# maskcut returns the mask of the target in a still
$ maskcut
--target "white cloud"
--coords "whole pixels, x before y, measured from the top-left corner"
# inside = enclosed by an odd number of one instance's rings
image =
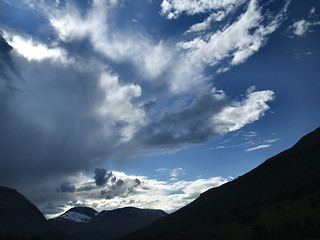
[[[271,146],[270,144],[266,144],[264,145],[260,145],[256,147],[250,148],[246,150],[247,152],[256,150],[261,149],[267,148]]]
[[[110,30],[108,17],[110,12],[116,7],[116,1],[110,5],[101,0],[95,0],[85,16],[82,16],[79,11],[75,6],[68,5],[63,11],[54,9],[50,15],[50,20],[51,24],[59,34],[61,40],[70,42],[76,39],[89,38],[95,50],[103,54],[107,57],[117,62],[127,61],[130,60],[136,67],[139,72],[147,79],[154,79],[161,75],[169,66],[169,64],[175,52],[163,42],[159,41],[154,42],[147,36],[127,30],[122,32],[118,29],[114,29]]]
[[[183,171],[183,169],[181,168],[174,168],[176,169],[172,169],[170,173],[171,178],[170,181],[172,181],[177,180],[178,176],[182,174],[184,174]]]
[[[309,15],[313,15],[315,13],[316,9],[315,7],[312,7],[309,12]]]
[[[298,36],[302,36],[306,34],[311,26],[313,26],[320,25],[320,22],[309,22],[303,19],[301,20],[296,22],[290,27],[293,29],[293,33]]]
[[[301,20],[294,23],[292,27],[294,28],[293,33],[296,35],[301,36],[305,34],[309,26],[309,23],[308,22],[304,20]]]
[[[190,33],[203,31],[209,29],[211,24],[211,22],[218,21],[220,21],[225,18],[225,16],[231,11],[227,10],[225,11],[220,11],[216,13],[212,13],[208,18],[206,18],[203,22],[192,25],[186,33]]]
[[[271,139],[263,141],[266,143],[273,143],[279,140],[279,138],[275,139]]]
[[[47,217],[53,217],[61,213],[74,205],[85,205],[89,207],[92,207],[99,211],[106,209],[107,210],[127,206],[132,206],[142,208],[161,209],[168,212],[172,212],[184,206],[192,201],[205,191],[211,188],[219,186],[229,181],[228,179],[220,177],[214,177],[206,179],[199,179],[192,181],[187,181],[183,180],[179,181],[162,181],[154,179],[151,179],[145,176],[128,175],[123,172],[112,171],[115,180],[109,180],[107,184],[101,187],[96,187],[93,180],[87,178],[82,175],[72,180],[79,182],[72,183],[79,189],[85,186],[94,186],[86,190],[76,191],[72,194],[68,193],[60,193],[61,198],[63,194],[68,194],[68,203],[64,203],[64,207],[59,213],[51,214],[47,214]],[[42,212],[46,212],[45,208],[49,205],[47,201],[40,204]],[[53,204],[58,204],[63,199],[51,199]],[[116,187],[116,181],[122,182]]]
[[[212,125],[215,129],[215,130],[221,134],[227,133],[228,132],[237,130],[249,123],[253,122],[257,120],[264,115],[265,111],[269,110],[269,106],[265,103],[268,101],[272,101],[274,99],[274,95],[273,91],[267,90],[263,91],[249,92],[248,91],[246,99],[240,102],[235,102],[231,105],[222,110],[221,112],[216,115],[212,117]]]
[[[200,32],[203,31],[210,29],[211,23],[214,22],[218,22],[223,20],[227,15],[233,11],[235,11],[239,6],[245,2],[247,1],[245,0],[239,0],[234,4],[228,5],[224,8],[222,10],[216,11],[212,13],[202,22],[192,25],[186,33]]]
[[[12,46],[17,53],[21,55],[29,61],[35,60],[36,61],[41,61],[45,59],[50,59],[55,61],[59,61],[65,63],[72,61],[70,58],[68,59],[66,51],[61,48],[57,47],[49,47],[46,45],[36,41],[31,38],[32,37],[26,38],[22,37],[22,36],[10,34],[9,32],[3,32],[4,37],[8,43]]]
[[[162,11],[161,9],[162,14],[166,15],[168,19],[176,18],[181,14],[185,12],[186,14],[191,15],[202,13],[210,11],[214,9],[221,9],[227,8],[236,4],[240,0],[201,0],[197,1],[191,0],[163,0],[161,4]]]
[[[141,88],[139,85],[129,84],[120,85],[118,81],[118,76],[107,73],[103,73],[100,78],[100,85],[104,92],[104,99],[103,101],[97,110],[98,114],[99,114],[105,118],[107,122],[111,121],[113,125],[106,125],[110,128],[115,128],[118,126],[122,132],[122,141],[128,141],[132,136],[138,126],[143,124],[145,115],[144,111],[140,108],[134,106],[131,102],[132,98],[137,98],[141,96]],[[109,128],[107,132],[113,132]]]
[[[245,13],[240,16],[237,20],[228,27],[225,28],[214,33],[210,33],[204,36],[197,37],[191,41],[178,43],[177,46],[181,49],[187,50],[189,56],[193,62],[200,62],[214,66],[226,60],[232,65],[236,65],[244,62],[247,58],[260,49],[266,42],[266,36],[275,31],[281,22],[283,16],[287,9],[288,2],[282,10],[270,20],[261,14],[262,7],[259,7],[257,0],[251,0]],[[228,66],[223,69],[227,70]]]

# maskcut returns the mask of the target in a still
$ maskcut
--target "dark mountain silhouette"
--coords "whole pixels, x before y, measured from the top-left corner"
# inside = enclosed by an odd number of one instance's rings
[[[70,240],[74,239],[81,240],[101,240],[114,239],[144,227],[167,214],[163,210],[141,209],[129,207],[107,211],[103,211],[99,213],[93,209],[88,207],[75,207],[70,209],[60,216],[52,219],[46,220],[42,213],[27,199],[21,194],[15,190],[10,188],[0,186],[0,240],[19,240],[24,239],[39,240],[43,239],[54,240]]]
[[[236,179],[219,187],[208,190],[197,199],[181,209],[122,239],[223,239],[246,239],[320,239],[320,127],[318,129],[305,136],[291,148],[267,160],[255,169]]]
[[[142,209],[131,207],[127,207],[119,209],[104,211],[98,213],[93,209],[85,207],[69,209],[67,212],[56,218],[48,220],[61,230],[68,234],[76,239],[95,240],[106,239],[114,239],[132,232],[146,226],[156,220],[168,214],[161,210],[146,209]]]
[[[50,219],[49,221],[55,223],[55,222],[68,223],[72,223],[76,222],[81,223],[85,223],[89,222],[98,215],[98,212],[95,210],[91,208],[87,207],[74,207],[70,209],[63,214],[55,218]]]
[[[126,208],[117,209],[109,211],[103,211],[98,214],[89,224],[91,229],[94,234],[91,239],[100,240],[102,235],[105,239],[114,239],[118,237],[123,236],[127,234],[137,230],[148,225],[158,219],[163,217],[168,214],[161,210],[146,209],[142,209],[131,207],[124,207]]]
[[[15,190],[10,188],[0,186],[0,239],[11,239],[9,236],[10,234],[13,240],[13,235],[18,239],[20,238],[18,237],[39,238],[53,239],[57,238],[62,239],[67,239],[63,234],[52,227],[47,221],[43,215],[38,209],[35,205],[34,205],[27,199],[21,194]]]
[[[90,222],[98,213],[97,211],[91,208],[87,207],[75,207],[70,209],[60,216],[59,216],[55,218],[47,220],[58,229],[62,231],[70,236],[74,236],[72,237],[78,236],[82,237],[84,232],[85,234],[86,232],[86,223]]]

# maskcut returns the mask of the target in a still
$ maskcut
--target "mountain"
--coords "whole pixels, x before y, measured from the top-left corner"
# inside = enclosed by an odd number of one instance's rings
[[[94,210],[94,209],[86,207],[76,207],[69,210],[60,216],[49,220],[50,223],[54,225],[62,231],[76,239],[95,240],[106,239],[114,239],[137,230],[140,228],[144,227],[156,220],[168,214],[161,210],[145,209],[141,209],[132,207],[128,207],[107,211],[105,210],[99,213]]]
[[[0,239],[6,239],[2,237],[5,235],[13,235],[23,237],[29,237],[36,236],[47,239],[55,239],[53,238],[66,239],[63,234],[62,234],[51,226],[43,215],[38,209],[35,205],[34,205],[27,199],[21,194],[15,190],[10,188],[0,186]]]
[[[108,211],[103,211],[98,214],[89,224],[94,233],[94,236],[92,236],[92,239],[101,239],[101,236],[104,236],[104,239],[114,239],[118,237],[123,236],[127,234],[137,230],[148,225],[158,219],[163,217],[168,214],[161,210],[147,209],[142,209],[131,207],[127,207]]]
[[[82,240],[101,240],[114,239],[144,227],[167,214],[163,210],[143,209],[129,207],[107,211],[103,211],[99,213],[94,209],[87,207],[75,207],[70,209],[60,216],[52,219],[47,220],[35,205],[34,205],[20,193],[13,189],[0,186],[0,240],[5,239],[10,239],[14,240],[27,239],[67,240],[73,239]]]
[[[320,127],[311,133],[305,136],[291,148],[267,160],[256,168],[244,175],[219,187],[211,189],[202,194],[194,201],[178,211],[156,221],[147,227],[127,236],[121,239],[220,239],[224,240],[233,239],[320,239]]]
[[[91,208],[87,207],[76,207],[69,209],[69,210],[60,216],[53,219],[61,222],[79,222],[86,223],[91,221],[98,213],[97,211]]]
[[[87,226],[86,228],[86,223],[90,222],[98,213],[97,211],[91,208],[87,207],[75,207],[70,209],[60,216],[47,220],[58,229],[70,236],[75,236],[75,238],[81,238],[81,236],[86,232]]]

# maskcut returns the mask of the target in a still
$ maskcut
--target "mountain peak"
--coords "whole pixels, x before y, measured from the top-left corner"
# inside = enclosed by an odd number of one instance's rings
[[[65,213],[56,218],[55,219],[59,221],[69,221],[81,223],[86,223],[91,221],[98,213],[97,211],[91,208],[87,207],[73,207],[65,212]]]

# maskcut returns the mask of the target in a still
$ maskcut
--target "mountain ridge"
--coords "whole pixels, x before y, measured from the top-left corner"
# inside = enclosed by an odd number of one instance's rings
[[[142,209],[131,207],[127,207],[111,210],[104,210],[100,212],[88,207],[75,207],[71,208],[64,213],[57,217],[47,220],[38,208],[33,204],[29,200],[16,190],[8,187],[0,186],[0,239],[29,239],[67,240],[74,239],[97,240],[104,236],[103,239],[113,239],[129,233],[147,225],[153,221],[168,214],[163,211],[155,209]],[[118,225],[123,227],[120,229],[116,227]]]
[[[301,237],[308,231],[311,237],[320,237],[320,207],[314,203],[320,200],[320,188],[318,183],[320,179],[320,127],[300,139],[294,146],[270,158],[251,171],[236,179],[218,187],[210,189],[202,194],[194,201],[175,212],[122,239],[194,239],[195,235],[199,239],[260,239],[262,235],[267,239],[275,239],[280,238],[287,233],[289,238],[283,239],[293,239]],[[289,225],[294,229],[288,230],[282,230],[288,226],[281,229],[268,221],[271,220],[283,225]],[[299,214],[303,216],[301,221],[312,222],[313,228],[309,229],[309,225],[299,222]],[[292,209],[294,205],[299,205],[298,210]],[[284,214],[281,209],[287,209]],[[297,212],[303,209],[302,214]],[[293,212],[290,216],[289,209]],[[288,218],[286,223],[283,218]],[[314,212],[310,211],[313,206]],[[313,205],[308,206],[311,201]]]

